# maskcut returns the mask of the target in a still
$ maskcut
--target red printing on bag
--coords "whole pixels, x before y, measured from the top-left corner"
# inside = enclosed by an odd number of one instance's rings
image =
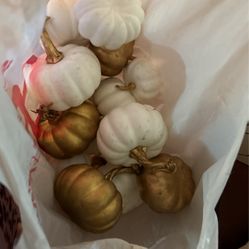
[[[31,169],[29,170],[28,185],[28,191],[31,195],[31,200],[34,208],[37,208],[37,204],[36,204],[34,195],[32,191],[32,178],[33,172],[34,174],[37,169],[37,166],[36,165],[39,161],[39,157],[35,156],[33,156],[31,160],[30,167],[31,165]]]
[[[14,85],[12,89],[12,100],[15,106],[20,113],[23,119],[24,123],[26,129],[30,132],[36,137],[38,133],[38,127],[39,117],[37,117],[34,121],[31,117],[25,105],[25,103],[27,96],[27,87],[25,82],[24,82],[22,91],[19,85]],[[2,66],[1,69],[3,73],[8,69],[12,62],[13,61],[5,61]],[[32,64],[37,60],[37,56],[32,55],[23,66],[23,67],[27,64]]]
[[[2,73],[6,72],[8,68],[9,68],[12,63],[12,60],[7,60],[2,64],[1,69],[1,71]]]
[[[37,117],[35,121],[31,118],[27,110],[25,105],[25,101],[27,94],[27,87],[25,83],[24,84],[22,93],[21,91],[19,87],[20,86],[15,85],[12,90],[12,100],[17,109],[19,109],[19,110],[23,116],[25,124],[25,127],[27,130],[31,129],[31,131],[34,135],[36,137],[38,133],[38,127],[39,117]]]

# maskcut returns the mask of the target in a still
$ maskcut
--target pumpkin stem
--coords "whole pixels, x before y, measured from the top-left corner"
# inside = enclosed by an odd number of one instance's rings
[[[134,174],[139,175],[141,173],[142,167],[138,165],[134,164],[134,165],[129,166],[131,167],[122,166],[114,168],[106,173],[104,177],[105,177],[106,180],[108,180],[112,181],[117,175],[124,174]]]
[[[64,57],[63,53],[57,50],[57,49],[50,38],[48,33],[45,27],[47,22],[50,18],[51,17],[47,17],[41,36],[42,43],[46,54],[47,54],[46,60],[48,64],[55,64],[62,60]]]
[[[116,88],[120,89],[118,90],[127,91],[131,91],[136,89],[136,84],[132,82],[128,83],[127,83],[120,85],[116,85]]]
[[[161,170],[166,172],[171,173],[175,170],[176,166],[175,161],[174,163],[171,159],[168,163],[161,161],[163,162],[154,162],[149,160],[146,153],[146,147],[139,146],[130,151],[129,156],[134,159],[141,165],[145,168],[149,168],[156,171],[157,170]]]
[[[46,120],[51,121],[56,121],[60,116],[61,115],[60,112],[53,110],[49,109],[49,106],[53,105],[51,104],[47,106],[41,105],[40,108],[34,111],[31,112],[37,113],[40,117],[40,121],[42,122]]]

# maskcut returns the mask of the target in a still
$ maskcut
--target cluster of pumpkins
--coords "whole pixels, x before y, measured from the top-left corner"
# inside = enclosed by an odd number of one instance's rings
[[[125,174],[128,178],[134,175],[139,185],[142,200],[153,210],[157,212],[177,212],[190,203],[195,188],[191,170],[180,158],[161,153],[167,138],[167,129],[161,113],[147,103],[159,95],[161,83],[159,75],[148,57],[133,58],[133,52],[134,44],[141,31],[144,14],[143,6],[141,0],[104,0],[100,1],[90,0],[50,0],[48,4],[48,17],[41,38],[45,53],[38,58],[26,76],[27,87],[32,96],[39,102],[40,107],[37,111],[40,118],[37,140],[40,147],[48,154],[59,159],[65,159],[83,153],[95,138],[101,156],[91,165],[85,164],[71,165],[59,173],[55,180],[54,189],[55,197],[64,211],[68,213],[72,220],[85,230],[93,232],[102,232],[112,227],[118,220],[122,212],[122,206],[123,198],[113,181],[119,174]],[[104,174],[97,168],[107,162],[114,166],[111,170]]]

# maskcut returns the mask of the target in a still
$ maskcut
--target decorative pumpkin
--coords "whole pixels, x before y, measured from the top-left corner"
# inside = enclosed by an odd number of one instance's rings
[[[118,220],[122,211],[122,199],[114,184],[110,181],[105,179],[103,175],[96,169],[86,164],[81,164],[77,165],[73,165],[64,169],[55,179],[54,190],[55,197],[64,211],[70,216],[70,218],[82,228],[91,232],[99,233],[111,228]]]
[[[73,14],[73,6],[77,0],[50,0],[47,5],[47,15],[50,17],[46,24],[46,28],[53,42],[58,46],[67,45],[65,44],[74,43],[84,45],[86,45],[88,41],[82,37],[80,35],[78,31],[78,25],[76,20]]]
[[[156,157],[149,160],[150,162],[145,163],[142,172],[138,177],[138,180],[141,186],[141,196],[143,200],[147,203],[152,210],[162,213],[167,212],[176,212],[182,209],[189,204],[193,196],[195,189],[195,185],[190,167],[185,164],[179,157],[172,156],[165,154],[161,154]]]
[[[150,60],[144,57],[145,58],[136,58],[130,62],[128,66],[125,69],[123,74],[125,83],[133,83],[137,86],[136,87],[132,92],[132,93],[137,101],[141,103],[146,103],[159,95],[161,89],[161,85],[162,83],[159,74],[154,66],[150,61]]]
[[[132,59],[133,50],[134,46],[134,42],[133,41],[123,45],[119,48],[115,50],[108,50],[100,47],[96,47],[90,44],[89,48],[91,49],[98,58],[100,62],[101,66],[101,71],[102,75],[109,76],[114,76],[120,73],[125,66],[128,62],[128,60]]]
[[[28,74],[25,76],[29,92],[40,104],[46,106],[50,105],[51,109],[58,111],[64,111],[71,107],[74,107],[79,105],[92,96],[95,90],[100,85],[101,77],[100,65],[96,57],[88,48],[75,45],[67,45],[60,48],[61,53],[55,48],[46,31],[44,31],[42,38],[46,54],[41,55],[31,67]]]
[[[110,50],[115,50],[119,48],[123,45],[130,42],[135,40],[139,36],[141,29],[141,25],[143,21],[144,17],[144,11],[141,5],[140,0],[121,0],[104,0],[100,1],[92,0],[78,0],[75,6],[74,10],[76,18],[78,21],[78,29],[80,34],[84,37],[90,40],[93,45],[97,47],[101,47]]]
[[[112,181],[121,195],[122,199],[122,213],[125,214],[129,212],[142,204],[143,202],[140,196],[140,190],[139,192],[140,187],[138,182],[136,178],[136,170],[130,167],[117,167],[116,165],[112,165],[105,162],[99,169],[101,172],[105,174],[106,179],[112,180]],[[103,158],[99,156],[94,156],[99,161]]]
[[[137,149],[144,146],[146,149],[148,158],[156,156],[160,153],[165,143],[167,136],[167,129],[160,113],[152,107],[147,105],[143,105],[138,103],[132,103],[123,107],[119,107],[114,109],[101,120],[97,135],[97,143],[99,150],[105,159],[111,164],[128,166],[137,162],[133,158],[133,154],[136,153]]]
[[[122,81],[117,78],[110,78],[102,81],[99,87],[95,92],[93,98],[99,112],[103,115],[105,115],[109,113],[113,108],[124,106],[130,103],[136,102],[134,98],[129,91],[124,91],[120,89],[121,86],[121,88],[125,86],[122,82]]]
[[[141,205],[143,202],[141,198],[139,193],[140,185],[137,181],[136,176],[128,173],[124,173],[124,174],[117,175],[113,180],[113,182],[120,193],[122,197],[123,202],[122,209],[123,209],[122,213],[125,214],[131,211]]]
[[[143,8],[145,10],[147,8],[148,4],[148,0],[140,0]]]
[[[77,107],[71,108],[63,112],[59,112],[51,110],[47,110],[43,109],[37,111],[41,114],[40,115],[39,132],[37,138],[39,146],[46,152],[52,156],[60,159],[69,158],[75,155],[82,153],[89,145],[94,138],[95,138],[98,127],[99,121],[99,114],[96,108],[91,102],[86,102]]]

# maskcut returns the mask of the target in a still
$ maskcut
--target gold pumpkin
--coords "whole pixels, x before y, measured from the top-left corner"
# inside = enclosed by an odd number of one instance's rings
[[[89,145],[94,138],[95,138],[99,123],[100,117],[95,105],[88,101],[87,101],[77,107],[74,107],[62,112],[56,112],[58,111],[40,109],[38,112],[41,116],[39,124],[39,130],[37,139],[40,147],[46,152],[52,156],[56,158],[61,159],[69,158],[75,155],[82,153]]]
[[[191,200],[194,193],[195,188],[195,184],[192,177],[192,172],[189,166],[186,165],[181,159],[177,157],[165,154],[161,154],[154,158],[150,159],[150,163],[165,164],[166,168],[161,167],[153,167],[153,165],[144,167],[142,174],[138,176],[138,180],[141,184],[141,197],[149,206],[153,210],[160,213],[171,212],[176,212],[182,209],[189,204]]]
[[[102,75],[109,76],[114,76],[119,74],[126,65],[128,62],[128,60],[132,59],[133,49],[135,41],[133,41],[126,44],[125,44],[118,49],[116,50],[108,50],[100,47],[96,47],[91,44],[89,48],[91,49],[98,58],[100,62],[101,66],[101,71]]]
[[[99,233],[111,228],[118,220],[122,212],[122,199],[120,194],[113,183],[109,180],[106,180],[102,174],[96,169],[86,164],[80,164],[76,165],[73,165],[66,168],[57,176],[54,186],[54,191],[55,197],[64,211],[70,216],[70,218],[82,228],[91,232]]]

